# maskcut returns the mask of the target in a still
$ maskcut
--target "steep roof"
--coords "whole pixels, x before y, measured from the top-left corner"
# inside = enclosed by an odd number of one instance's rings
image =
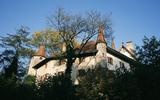
[[[36,65],[32,67],[36,69],[37,69],[49,62],[49,61],[54,60],[60,60],[68,58],[65,56],[58,56],[56,57],[49,57],[43,60],[39,63]],[[75,54],[74,57],[85,57],[92,56],[96,55],[97,51],[98,50],[95,50],[89,53]]]
[[[96,42],[94,41],[89,41],[83,46],[85,47],[79,46],[78,45],[75,49],[76,54],[77,53],[81,50],[79,49],[83,49],[80,51],[83,53],[87,53],[91,52],[96,49],[95,44],[96,46]]]
[[[101,25],[99,28],[98,32],[97,41],[95,42],[100,43],[106,43],[103,32],[104,30],[103,26]]]
[[[96,42],[91,41],[91,42],[88,43],[88,45],[84,46],[84,50],[81,51],[84,51],[79,54],[77,54],[75,53],[74,57],[82,57],[95,56],[97,52],[96,47],[95,49],[96,45]],[[134,60],[130,58],[119,52],[114,49],[110,48],[112,47],[107,46],[107,52],[116,57],[131,64],[136,64],[138,63]],[[37,69],[45,64],[51,60],[55,60],[66,59],[66,56],[64,55],[62,56],[54,57],[50,57],[45,59],[41,62],[34,66],[33,68]],[[89,51],[85,51],[88,47],[89,49]],[[92,46],[89,45],[92,44]]]

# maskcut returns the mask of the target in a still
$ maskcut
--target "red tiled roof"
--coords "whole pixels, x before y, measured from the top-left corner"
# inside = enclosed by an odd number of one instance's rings
[[[91,51],[96,50],[96,42],[94,41],[89,41],[84,45],[83,49],[81,46],[77,46],[75,49],[75,50],[79,50],[82,49],[81,52],[84,52],[82,53],[87,52],[93,52]]]

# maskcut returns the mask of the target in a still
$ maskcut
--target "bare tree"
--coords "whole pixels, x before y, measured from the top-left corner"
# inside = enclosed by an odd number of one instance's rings
[[[67,63],[66,67],[67,67],[65,72],[66,76],[71,77],[71,69],[72,65],[76,58],[73,56],[75,55],[74,48],[75,48],[74,41],[77,40],[80,44],[80,48],[79,52],[80,54],[83,48],[89,40],[95,36],[98,32],[97,31],[100,25],[102,25],[104,28],[105,32],[105,36],[111,36],[112,30],[112,24],[110,18],[110,16],[103,16],[99,13],[95,11],[92,11],[87,13],[83,16],[79,15],[75,15],[67,13],[61,8],[58,8],[55,13],[48,18],[49,25],[56,31],[58,32],[62,40],[66,45],[66,55]]]

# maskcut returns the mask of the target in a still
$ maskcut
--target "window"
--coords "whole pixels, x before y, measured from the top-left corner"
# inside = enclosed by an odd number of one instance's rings
[[[120,62],[120,67],[123,68],[125,67],[123,62],[120,61],[119,64]]]
[[[65,60],[59,60],[59,65],[65,64]]]
[[[103,57],[105,57],[104,54],[105,53],[102,53]]]
[[[112,65],[113,65],[113,59],[110,57],[108,57],[108,63]]]

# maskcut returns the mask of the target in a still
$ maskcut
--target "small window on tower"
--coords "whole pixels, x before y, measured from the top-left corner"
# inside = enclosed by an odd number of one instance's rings
[[[109,62],[112,66],[113,64],[113,59],[110,57],[108,57],[108,64]]]

